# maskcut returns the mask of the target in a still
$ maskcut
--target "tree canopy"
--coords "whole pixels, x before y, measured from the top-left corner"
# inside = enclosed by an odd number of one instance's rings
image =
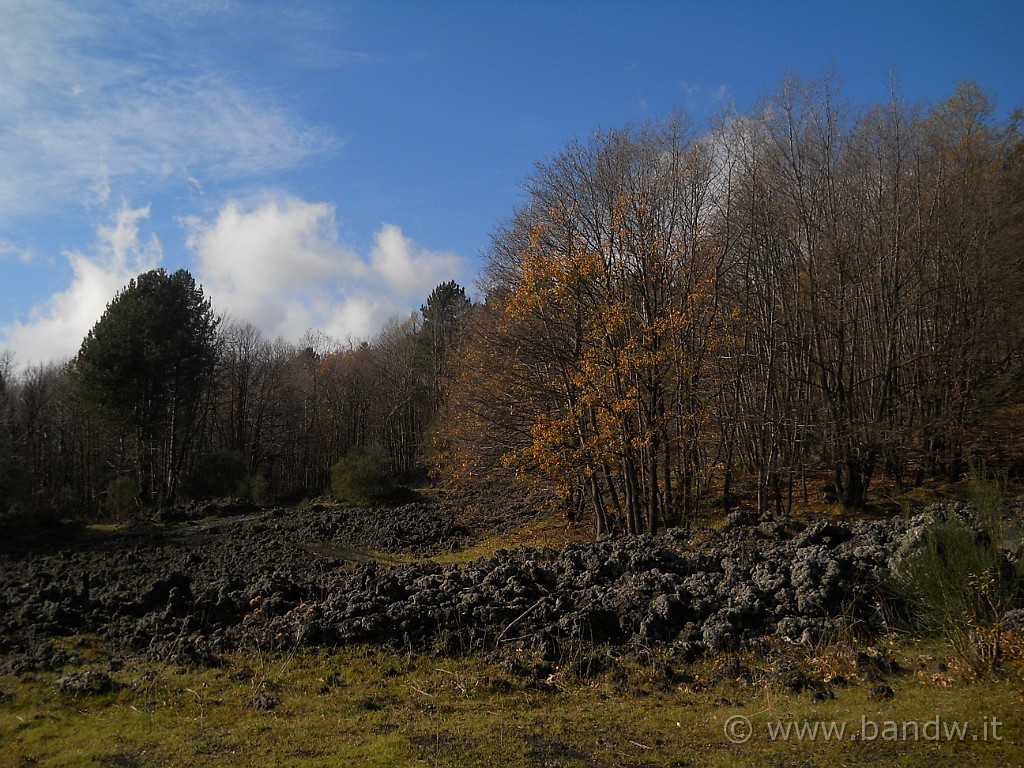
[[[1020,139],[1016,122],[996,124],[990,98],[973,83],[962,84],[950,99],[925,109],[893,101],[859,110],[841,99],[834,79],[790,80],[747,115],[731,114],[702,134],[675,116],[643,127],[598,132],[539,165],[527,185],[527,202],[496,235],[486,258],[486,301],[464,363],[448,436],[452,465],[477,473],[504,464],[528,479],[550,481],[574,508],[590,507],[599,534],[614,529],[638,532],[685,520],[717,492],[727,510],[735,475],[755,478],[759,508],[783,507],[782,488],[811,471],[832,472],[832,492],[847,509],[864,507],[872,480],[884,470],[897,486],[922,473],[960,474],[969,430],[983,413],[987,389],[1007,370],[1021,344]]]
[[[217,362],[217,319],[208,300],[189,272],[182,269],[170,274],[160,268],[139,275],[117,294],[85,339],[73,367],[83,393],[106,414],[133,428],[138,442],[138,468],[151,494],[174,497],[184,441],[188,439],[201,397]],[[159,475],[151,459],[156,442],[164,443],[163,468]]]
[[[217,494],[286,501],[322,494],[344,457],[363,457],[381,479],[423,482],[430,467],[441,480],[501,487],[518,479],[562,498],[571,518],[593,520],[596,533],[643,532],[689,523],[697,514],[724,514],[745,499],[762,511],[789,509],[796,494],[832,498],[848,510],[865,507],[883,479],[896,494],[929,478],[960,477],[982,426],[1024,380],[1024,250],[1024,148],[1019,111],[1000,121],[989,94],[965,82],[947,100],[917,106],[894,95],[884,104],[856,105],[843,98],[833,77],[807,81],[792,76],[746,113],[726,112],[704,128],[674,114],[645,125],[597,131],[537,165],[525,183],[525,201],[493,235],[474,303],[454,280],[438,284],[415,313],[391,320],[374,338],[340,343],[314,330],[296,344],[266,338],[252,325],[220,323],[189,272],[154,270],[132,280],[111,302],[70,366],[38,367],[15,375],[0,356],[0,507],[50,504],[53,510],[125,509]]]

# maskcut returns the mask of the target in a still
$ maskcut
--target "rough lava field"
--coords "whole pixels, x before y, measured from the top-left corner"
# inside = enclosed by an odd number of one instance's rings
[[[418,503],[387,509],[342,509],[312,505],[302,509],[226,510],[248,513],[184,523],[137,526],[111,533],[70,531],[67,538],[8,540],[0,553],[0,673],[61,670],[77,660],[53,641],[63,635],[96,635],[112,652],[181,664],[217,665],[221,655],[238,649],[285,650],[303,646],[336,647],[360,642],[442,654],[514,646],[556,664],[571,644],[664,644],[685,657],[755,646],[765,637],[809,646],[855,627],[862,634],[885,632],[887,626],[882,597],[886,574],[923,540],[928,525],[937,517],[968,514],[965,505],[935,506],[913,517],[845,523],[826,519],[806,526],[735,512],[722,527],[565,545],[561,551],[520,547],[461,565],[442,565],[426,556],[460,547],[468,536],[442,504]],[[371,553],[403,553],[413,562],[388,564]]]

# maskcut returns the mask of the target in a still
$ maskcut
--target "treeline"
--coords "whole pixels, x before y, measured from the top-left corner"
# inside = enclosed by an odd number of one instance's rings
[[[1024,152],[1018,112],[999,122],[990,98],[974,84],[963,84],[947,101],[919,107],[900,100],[866,107],[848,104],[829,78],[808,82],[791,79],[747,114],[728,114],[702,132],[677,115],[643,127],[600,132],[538,165],[526,184],[526,201],[494,235],[480,287],[484,300],[474,306],[455,282],[439,285],[416,315],[391,323],[372,341],[339,345],[312,332],[298,345],[268,339],[252,326],[219,320],[188,272],[142,274],[112,301],[72,362],[13,374],[0,366],[0,511],[22,509],[94,516],[217,496],[289,501],[320,493],[331,484],[331,467],[376,465],[389,476],[410,479],[431,469],[449,484],[515,475],[557,491],[573,516],[593,518],[597,533],[654,531],[713,507],[726,511],[751,490],[760,509],[783,508],[826,471],[829,493],[847,509],[862,508],[883,473],[899,490],[931,476],[957,477],[963,471],[968,437],[1006,389],[1020,383],[1024,285]]]
[[[382,473],[400,479],[415,480],[444,401],[447,369],[471,301],[454,281],[437,286],[421,309],[404,321],[392,320],[374,340],[341,345],[319,333],[309,333],[298,345],[267,338],[250,324],[220,321],[189,273],[157,270],[140,275],[115,297],[71,363],[34,367],[15,376],[9,357],[0,371],[0,512],[14,519],[18,514],[123,518],[140,509],[218,497],[245,497],[257,502],[290,501],[321,494],[331,486],[331,468],[346,457],[370,455]]]
[[[992,386],[1019,366],[1022,326],[1022,211],[1024,172],[1019,112],[999,124],[989,97],[973,84],[962,85],[949,100],[923,108],[899,100],[859,110],[844,101],[829,78],[809,83],[792,79],[746,115],[731,114],[702,134],[677,116],[643,128],[598,133],[539,165],[527,183],[527,202],[495,237],[485,273],[486,301],[449,407],[447,467],[468,476],[505,463],[525,477],[554,483],[576,510],[592,512],[598,532],[640,532],[686,521],[711,502],[729,508],[739,481],[755,488],[759,507],[788,507],[809,471],[829,470],[832,482],[823,490],[848,508],[864,507],[872,482],[885,472],[899,489],[932,473],[956,477],[963,468],[966,436],[991,404]]]

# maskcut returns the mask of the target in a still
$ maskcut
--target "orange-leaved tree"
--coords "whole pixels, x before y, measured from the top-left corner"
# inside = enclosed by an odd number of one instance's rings
[[[707,376],[723,309],[715,288],[725,251],[713,233],[710,197],[715,178],[711,148],[696,139],[677,118],[650,127],[598,134],[586,145],[574,143],[551,162],[540,165],[528,185],[529,201],[496,236],[488,258],[486,307],[494,319],[469,358],[476,363],[474,392],[482,393],[473,410],[500,437],[503,461],[524,476],[552,483],[562,495],[592,509],[598,535],[618,529],[636,533],[680,522],[694,511],[698,498],[709,403]]]

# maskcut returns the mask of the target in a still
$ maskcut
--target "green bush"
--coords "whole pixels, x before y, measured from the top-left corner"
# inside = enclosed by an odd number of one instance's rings
[[[194,500],[230,497],[241,498],[258,503],[262,502],[266,492],[266,483],[261,475],[250,473],[247,461],[240,453],[231,451],[215,451],[202,457],[193,470],[187,486],[187,495]]]
[[[104,494],[102,506],[104,513],[110,518],[116,520],[128,520],[138,509],[139,488],[134,478],[127,476],[122,476],[110,481]]]
[[[992,483],[975,481],[973,512],[977,525],[969,525],[951,514],[931,527],[923,544],[902,563],[892,575],[891,586],[897,599],[899,623],[916,636],[945,638],[957,654],[979,672],[991,668],[1000,655],[1000,631],[1003,618],[1017,603],[1022,583],[1020,568],[1009,561],[1000,547],[1004,498]]]
[[[377,504],[386,502],[394,498],[397,492],[396,484],[387,469],[387,453],[379,446],[351,448],[331,469],[332,492],[335,498],[343,502],[355,504]]]
[[[258,505],[263,505],[268,501],[269,493],[269,485],[265,476],[260,473],[249,473],[246,478],[243,491],[242,497]]]

